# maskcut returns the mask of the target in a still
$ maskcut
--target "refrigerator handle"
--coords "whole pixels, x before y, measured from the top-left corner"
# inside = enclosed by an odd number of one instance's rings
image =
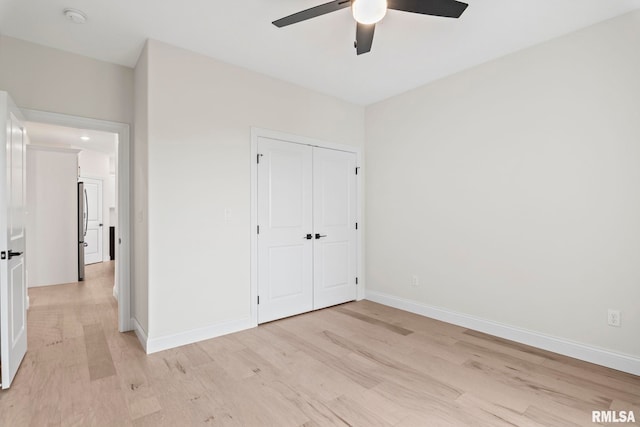
[[[88,197],[87,193],[86,188],[84,189],[85,207],[84,211],[85,219],[84,232],[83,236],[86,236],[86,234],[88,227]]]

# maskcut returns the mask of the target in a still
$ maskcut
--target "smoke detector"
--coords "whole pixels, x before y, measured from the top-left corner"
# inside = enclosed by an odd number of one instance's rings
[[[73,23],[80,24],[84,24],[87,20],[87,15],[83,12],[81,10],[70,8],[66,8],[63,12],[66,18],[73,22]]]

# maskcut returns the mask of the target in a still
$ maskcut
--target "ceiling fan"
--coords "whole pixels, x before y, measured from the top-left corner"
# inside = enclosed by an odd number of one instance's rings
[[[336,0],[311,8],[307,9],[274,21],[273,24],[279,28],[293,24],[346,8],[351,7],[354,18],[357,22],[355,46],[358,56],[371,50],[376,23],[385,16],[387,9],[444,17],[459,18],[469,4],[453,0]]]

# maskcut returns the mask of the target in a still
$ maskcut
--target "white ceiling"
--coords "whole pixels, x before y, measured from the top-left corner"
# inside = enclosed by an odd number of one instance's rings
[[[329,0],[244,0],[240,1],[182,0],[0,0],[0,30],[2,34],[111,62],[133,67],[145,39],[151,38],[188,49],[359,104],[366,105],[413,88],[442,77],[640,7],[640,0],[468,0],[469,7],[459,20],[390,11],[377,27],[372,52],[358,57],[353,47],[355,24],[348,8],[315,19],[279,29],[272,25],[271,21]],[[83,10],[90,17],[85,25],[71,24],[61,13],[66,6]]]
[[[111,157],[115,157],[117,144],[117,134],[102,131],[86,130],[61,126],[31,122],[25,122],[24,125],[28,135],[31,144],[69,148],[74,148],[91,151],[95,151],[107,154]],[[86,136],[90,138],[88,141],[82,141],[81,136]]]

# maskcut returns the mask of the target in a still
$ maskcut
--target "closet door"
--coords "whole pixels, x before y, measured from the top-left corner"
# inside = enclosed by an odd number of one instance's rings
[[[356,299],[356,223],[357,215],[356,208],[356,154],[323,148],[313,148],[313,172],[314,262],[314,276],[313,285],[314,301],[313,308],[318,309]]]
[[[260,137],[258,141],[259,162],[258,167],[258,222],[259,226],[258,239],[258,324],[313,310],[313,279],[312,264],[313,260],[312,219],[312,150],[310,146],[284,142],[268,138]]]

